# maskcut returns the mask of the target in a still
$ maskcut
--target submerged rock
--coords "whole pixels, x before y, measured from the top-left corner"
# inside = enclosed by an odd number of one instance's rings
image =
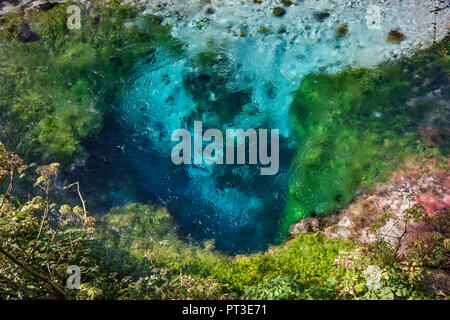
[[[186,73],[183,78],[183,85],[192,98],[197,104],[196,116],[200,116],[208,111],[208,124],[214,118],[219,119],[221,123],[226,123],[230,121],[241,112],[244,105],[251,102],[251,90],[243,90],[239,88],[240,77],[236,77],[236,67],[232,61],[228,59],[225,55],[214,52],[203,52],[195,57],[191,63],[199,69]]]
[[[339,25],[336,31],[336,36],[337,38],[341,38],[348,34],[348,24],[346,23],[341,23],[343,24]]]
[[[314,16],[318,21],[322,21],[329,17],[330,15],[331,14],[327,11],[319,11],[321,12],[316,12],[314,15]]]
[[[98,15],[94,17],[91,19],[91,25],[94,26],[98,25],[100,22],[100,16]]]
[[[402,42],[405,38],[404,34],[401,32],[397,30],[394,29],[389,32],[388,37],[386,41],[389,43],[398,43]]]
[[[215,9],[212,7],[208,7],[205,11],[206,14],[213,14],[215,13]]]
[[[275,7],[273,10],[273,14],[276,16],[280,17],[284,15],[286,12],[284,8],[280,7]]]
[[[55,2],[41,2],[34,6],[38,9],[42,11],[47,11],[51,9],[57,5],[57,3]]]
[[[258,33],[265,34],[270,32],[270,29],[264,26],[261,26],[257,31]]]

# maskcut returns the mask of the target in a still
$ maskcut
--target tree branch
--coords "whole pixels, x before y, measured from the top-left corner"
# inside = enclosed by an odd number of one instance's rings
[[[35,277],[41,280],[47,284],[60,296],[64,298],[65,299],[69,299],[69,295],[66,293],[64,289],[63,289],[45,276],[29,267],[29,266],[21,262],[12,254],[7,252],[2,248],[0,246],[0,252],[17,265],[24,270]]]

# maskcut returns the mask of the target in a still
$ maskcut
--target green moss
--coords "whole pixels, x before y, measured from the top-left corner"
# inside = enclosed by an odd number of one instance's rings
[[[5,39],[10,40],[17,39],[19,27],[22,21],[22,15],[18,13],[6,13],[6,14],[2,16],[0,22],[1,26],[0,31],[0,39]]]
[[[296,221],[313,213],[318,214],[327,213],[340,208],[352,200],[354,196],[377,181],[386,179],[405,156],[421,152],[426,146],[417,129],[423,119],[432,113],[441,113],[444,120],[445,108],[431,103],[408,104],[409,100],[426,94],[441,87],[442,79],[448,79],[448,70],[443,62],[446,56],[442,48],[448,46],[448,38],[426,51],[420,52],[411,59],[392,64],[381,65],[374,69],[359,69],[346,71],[335,75],[313,74],[306,77],[298,89],[291,107],[292,122],[297,132],[299,149],[293,165],[294,175],[292,179],[286,211],[286,220],[283,229],[286,234],[289,226]],[[444,144],[437,146],[443,154],[448,154],[448,145],[444,140]],[[436,123],[445,127],[445,123]]]
[[[192,59],[192,64],[198,66],[205,68],[210,68],[214,66],[219,62],[224,60],[225,58],[219,53],[215,51],[206,51],[199,53],[197,56]]]

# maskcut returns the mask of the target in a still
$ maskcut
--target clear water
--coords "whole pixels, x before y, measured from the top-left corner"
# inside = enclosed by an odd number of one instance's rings
[[[309,0],[288,9],[285,19],[274,18],[269,7],[245,16],[248,5],[232,13],[227,5],[213,17],[205,28],[196,28],[196,21],[204,16],[202,8],[191,7],[187,18],[173,27],[173,35],[186,44],[184,53],[176,57],[159,48],[154,55],[137,63],[130,78],[126,80],[121,100],[98,139],[87,146],[91,156],[85,170],[89,170],[89,176],[108,180],[99,182],[102,187],[107,186],[107,196],[102,199],[101,204],[120,205],[131,201],[154,202],[169,207],[182,234],[198,240],[215,239],[217,249],[232,253],[263,250],[278,238],[288,190],[291,161],[298,147],[290,127],[289,108],[293,98],[292,93],[304,75],[313,72],[335,72],[349,67],[372,66],[394,55],[405,54],[409,48],[431,41],[428,27],[433,15],[423,15],[422,2],[410,1],[399,3],[384,14],[384,23],[381,29],[369,29],[364,21],[367,6],[354,3],[348,6],[338,1],[312,6]],[[194,120],[202,120],[206,128],[268,128],[279,129],[281,137],[279,174],[272,176],[260,176],[258,166],[190,165],[176,166],[171,163],[170,153],[174,143],[169,140],[174,129],[187,128],[192,132]],[[387,30],[400,27],[408,39],[401,45],[386,44],[385,38]],[[195,61],[201,53],[214,51],[217,60],[214,66],[206,67]],[[349,23],[350,34],[342,39],[335,39],[336,20]],[[332,16],[321,22],[313,17],[320,8],[330,10]],[[270,24],[272,32],[265,34],[257,31],[261,26]],[[246,37],[235,36],[239,28],[245,29]],[[427,29],[420,23],[410,23],[420,15]],[[277,32],[283,27],[287,30],[283,33]],[[399,15],[407,7],[409,11]],[[408,37],[414,33],[414,40]]]

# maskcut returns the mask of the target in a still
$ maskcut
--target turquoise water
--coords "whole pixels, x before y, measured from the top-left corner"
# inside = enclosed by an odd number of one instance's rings
[[[264,76],[275,80],[260,81],[263,75],[245,70],[229,52],[217,51],[218,63],[211,67],[194,66],[196,54],[172,57],[160,49],[152,59],[145,59],[137,64],[122,93],[122,103],[116,105],[114,114],[99,137],[88,149],[91,155],[88,165],[89,176],[108,177],[108,197],[102,204],[119,205],[132,201],[151,202],[168,207],[174,217],[181,235],[198,240],[215,239],[217,249],[232,253],[265,250],[278,236],[287,194],[290,164],[295,151],[295,144],[291,137],[287,112],[291,97],[291,84],[273,69]],[[171,150],[176,143],[171,141],[171,133],[178,128],[185,128],[193,133],[193,122],[197,120],[202,120],[204,129],[213,128],[224,130],[228,128],[257,128],[280,129],[280,169],[275,176],[261,176],[259,165],[173,165],[170,156]]]
[[[119,79],[123,84],[120,102],[113,106],[113,111],[96,140],[88,142],[86,146],[90,156],[85,167],[92,193],[102,194],[91,202],[95,206],[107,208],[133,201],[156,203],[168,207],[174,217],[180,235],[197,240],[214,239],[219,250],[234,253],[263,250],[278,240],[289,190],[291,163],[300,146],[296,140],[289,113],[294,91],[305,75],[315,72],[334,73],[352,67],[373,66],[412,45],[408,37],[404,48],[386,42],[386,33],[399,23],[394,11],[389,11],[381,29],[369,29],[365,21],[366,7],[336,6],[327,20],[318,21],[314,14],[320,9],[292,7],[288,14],[302,15],[297,21],[294,16],[284,20],[274,18],[270,11],[259,20],[232,17],[230,21],[250,35],[242,38],[226,32],[229,23],[219,17],[205,29],[191,28],[191,24],[181,22],[172,32],[184,45],[183,53],[176,55],[159,48],[149,56],[137,62],[128,79]],[[217,128],[223,132],[227,129],[278,129],[280,133],[280,170],[275,176],[261,176],[259,165],[189,165],[175,166],[170,159],[172,147],[171,134],[176,129],[185,128],[192,132],[194,121],[202,121],[204,129]],[[410,25],[411,17],[420,12],[420,2],[401,21],[407,36],[418,31],[420,24]],[[343,38],[336,38],[336,23],[344,18],[350,24],[350,34]],[[270,22],[270,32],[259,32],[260,24]]]

